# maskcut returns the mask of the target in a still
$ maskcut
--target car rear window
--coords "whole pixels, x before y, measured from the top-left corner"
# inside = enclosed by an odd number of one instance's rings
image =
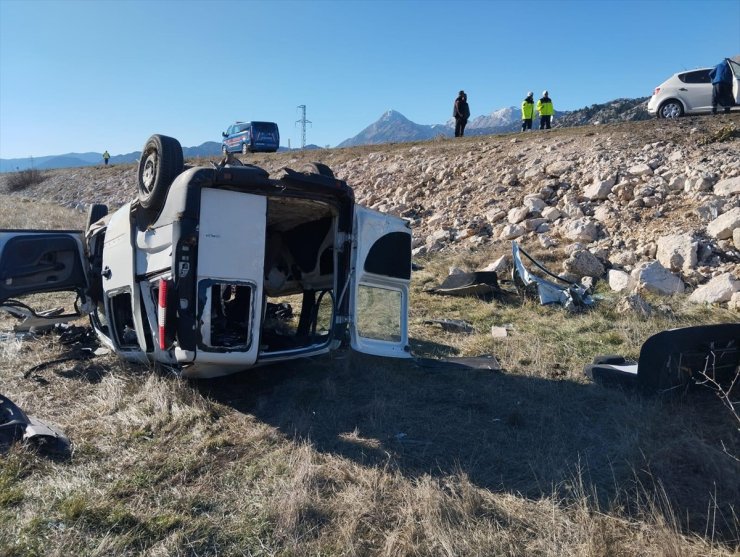
[[[277,127],[275,123],[265,123],[259,122],[259,123],[253,123],[254,133],[274,133]]]
[[[709,74],[710,70],[698,70],[696,71],[688,72],[679,74],[679,78],[682,82],[691,84],[702,83],[710,83],[711,81]]]

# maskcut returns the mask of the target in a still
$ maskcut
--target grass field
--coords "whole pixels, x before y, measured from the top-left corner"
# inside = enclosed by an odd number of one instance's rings
[[[73,442],[72,458],[54,461],[19,445],[0,457],[0,555],[342,555],[681,556],[734,555],[740,548],[737,507],[740,496],[740,437],[732,415],[711,392],[666,401],[592,385],[580,371],[596,354],[619,353],[635,357],[646,337],[665,328],[702,323],[737,321],[737,313],[688,305],[684,297],[650,300],[660,310],[647,320],[616,312],[617,296],[602,288],[597,310],[576,315],[512,298],[504,302],[440,297],[424,291],[445,278],[449,266],[478,269],[509,248],[464,252],[417,261],[425,268],[413,274],[410,326],[414,353],[425,356],[494,354],[502,364],[502,372],[420,368],[410,361],[385,360],[344,351],[328,357],[263,368],[216,380],[188,381],[160,371],[124,363],[112,355],[64,362],[23,377],[31,366],[63,356],[67,349],[55,335],[0,343],[0,391],[32,415],[59,425]],[[4,212],[1,227],[16,227],[41,222],[51,207],[1,196]],[[467,319],[477,331],[469,335],[444,332],[423,320],[442,317]],[[81,228],[83,214],[54,209],[54,227]],[[507,325],[509,337],[495,340],[489,333],[491,325]],[[8,331],[13,321],[1,316],[0,327]]]

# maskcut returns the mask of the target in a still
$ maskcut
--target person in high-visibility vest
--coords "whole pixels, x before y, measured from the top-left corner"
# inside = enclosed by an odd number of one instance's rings
[[[534,107],[533,92],[528,92],[526,97],[522,103],[521,107],[522,117],[522,132],[532,129],[532,123],[534,111]]]
[[[103,155],[102,156],[104,160],[104,163],[107,167],[109,160],[110,156],[107,150],[103,153]]]
[[[551,129],[551,119],[554,112],[553,104],[546,89],[537,103],[537,110],[540,116],[540,130],[545,129]]]

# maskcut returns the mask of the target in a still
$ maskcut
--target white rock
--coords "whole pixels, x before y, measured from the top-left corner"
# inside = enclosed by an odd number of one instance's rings
[[[605,271],[603,264],[593,254],[586,250],[581,249],[574,252],[571,255],[563,264],[563,268],[566,272],[576,276],[579,278],[587,276],[592,277],[601,277]]]
[[[506,212],[500,209],[491,209],[485,213],[485,218],[491,223],[495,223],[503,219],[507,214]]]
[[[594,180],[594,182],[585,188],[583,193],[584,197],[590,200],[605,200],[611,192],[614,185],[614,178],[606,180]]]
[[[722,180],[718,182],[714,185],[714,192],[716,195],[725,196],[740,195],[740,176],[735,176],[737,177]]]
[[[542,210],[542,217],[547,219],[548,221],[552,222],[560,218],[562,214],[560,210],[554,207],[547,207]]]
[[[628,169],[628,172],[633,175],[639,176],[648,175],[653,175],[653,169],[647,164],[638,164],[633,166]]]
[[[740,227],[738,227],[733,230],[733,242],[735,249],[740,250]]]
[[[695,268],[697,264],[697,254],[698,242],[693,239],[691,234],[687,233],[664,236],[659,238],[657,244],[656,259],[667,269],[673,271],[690,270]]]
[[[503,255],[497,259],[497,260],[485,267],[482,271],[489,272],[496,272],[498,273],[506,269],[509,265],[509,261],[510,257],[507,255]]]
[[[560,160],[552,163],[546,166],[546,170],[547,174],[556,176],[560,176],[571,169],[573,167],[573,163],[569,161]]]
[[[522,225],[518,224],[507,224],[503,229],[499,237],[503,240],[510,240],[515,239],[520,237],[526,233],[526,229]]]
[[[689,301],[696,303],[705,303],[710,304],[726,302],[730,301],[733,294],[740,291],[740,281],[735,279],[730,273],[724,273],[711,279],[708,283],[697,288],[689,297]]]
[[[530,213],[541,214],[547,205],[541,198],[532,196],[527,196],[524,200],[524,206],[528,208]]]
[[[547,223],[547,219],[541,218],[533,218],[526,220],[522,223],[527,231],[532,231],[537,230],[540,225]]]
[[[683,281],[677,276],[673,274],[662,266],[658,261],[644,262],[637,266],[631,273],[631,278],[635,286],[635,292],[647,291],[662,295],[670,295],[678,293],[683,293],[685,288]]]
[[[734,293],[733,293],[729,302],[728,303],[728,309],[734,310],[736,311],[740,311],[740,292],[736,292]]]
[[[735,207],[713,220],[707,227],[707,234],[718,239],[725,239],[733,237],[734,230],[740,226],[740,207]]]
[[[685,188],[686,182],[686,176],[675,176],[670,179],[668,185],[668,189],[674,192],[681,191]]]
[[[511,224],[516,224],[522,222],[527,216],[530,210],[526,207],[517,207],[512,209],[508,212],[507,219]]]
[[[596,220],[603,223],[613,220],[614,214],[612,210],[608,206],[604,204],[605,205],[599,205],[595,210],[593,215]]]
[[[491,328],[491,336],[494,338],[506,338],[508,335],[507,329],[505,327],[493,326]]]
[[[455,266],[451,266],[448,271],[448,275],[453,275],[464,274],[465,272],[463,269]]]
[[[628,313],[634,313],[641,317],[645,318],[650,316],[652,312],[650,304],[637,294],[632,294],[621,299],[615,307],[616,311],[621,314]]]
[[[592,219],[586,218],[581,218],[579,219],[572,220],[565,224],[565,230],[564,234],[566,238],[575,241],[590,243],[594,241],[598,238],[598,226]]]
[[[607,278],[609,286],[614,291],[622,291],[628,288],[630,284],[630,276],[627,272],[619,270],[614,269],[610,269],[607,274]]]

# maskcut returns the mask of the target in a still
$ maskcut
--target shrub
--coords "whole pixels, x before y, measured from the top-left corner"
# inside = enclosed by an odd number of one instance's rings
[[[8,191],[13,192],[21,191],[31,186],[42,182],[45,178],[38,169],[26,169],[10,174],[7,180],[7,187]]]

